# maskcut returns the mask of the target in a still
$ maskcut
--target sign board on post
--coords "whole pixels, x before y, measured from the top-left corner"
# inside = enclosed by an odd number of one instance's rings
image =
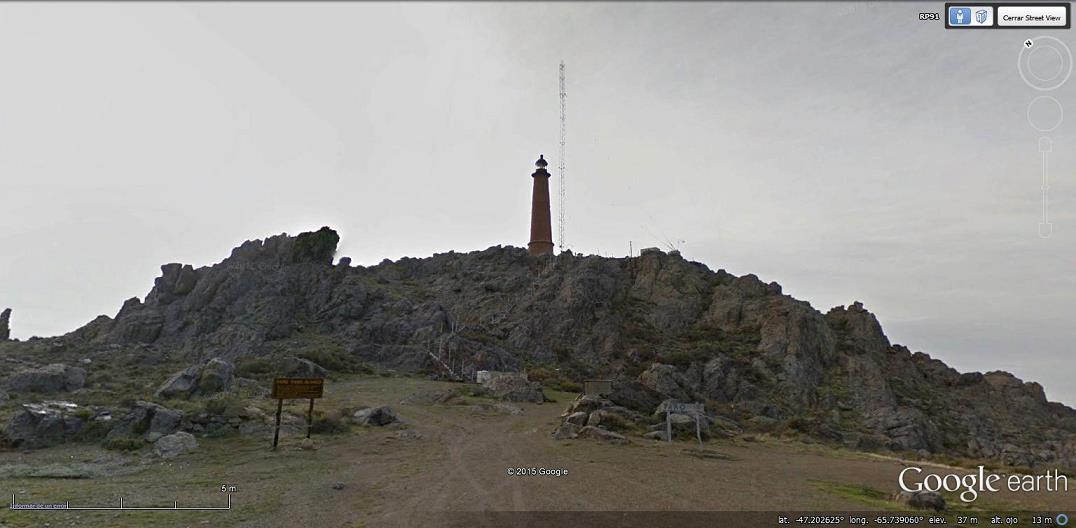
[[[283,401],[287,399],[309,399],[307,438],[311,436],[312,416],[314,400],[323,397],[324,379],[320,378],[274,378],[271,397],[278,400],[278,407],[276,415],[276,421],[273,444],[273,449],[277,449]]]
[[[323,398],[324,379],[320,378],[275,378],[274,380],[271,397],[275,399],[308,399]]]
[[[671,418],[671,414],[681,414],[693,416],[695,420],[697,438],[701,449],[702,445],[700,420],[705,411],[704,404],[700,403],[689,403],[671,402],[665,407],[666,415],[666,430],[668,443],[672,441]]]

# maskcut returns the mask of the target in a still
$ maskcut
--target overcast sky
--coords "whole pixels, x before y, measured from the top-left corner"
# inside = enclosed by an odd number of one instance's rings
[[[244,240],[332,225],[342,234],[341,253],[358,263],[527,243],[532,162],[541,153],[556,164],[558,124],[557,65],[562,58],[568,66],[568,245],[577,252],[624,256],[630,247],[678,245],[686,257],[737,274],[755,273],[821,310],[859,300],[878,316],[891,340],[928,353],[961,370],[1010,370],[1023,379],[1043,381],[1049,398],[1076,405],[1076,181],[1073,124],[1051,131],[1051,238],[1040,238],[1040,135],[1029,126],[1026,109],[1037,93],[1020,79],[1016,64],[1025,38],[1051,34],[1076,48],[1072,31],[946,31],[940,22],[919,22],[919,11],[941,11],[942,3],[447,4],[393,3],[0,4],[0,307],[14,307],[13,336],[64,334],[101,314],[114,315],[125,298],[147,294],[163,262],[211,265]],[[1076,79],[1048,94],[1075,110]],[[1039,53],[1035,75],[1050,77],[1061,63]]]

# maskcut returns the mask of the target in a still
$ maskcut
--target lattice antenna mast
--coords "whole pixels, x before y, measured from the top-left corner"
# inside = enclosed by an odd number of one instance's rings
[[[565,72],[565,63],[561,61],[559,67],[560,127],[558,166],[559,197],[558,212],[558,228],[559,244],[562,251],[567,249],[566,232],[566,95]]]

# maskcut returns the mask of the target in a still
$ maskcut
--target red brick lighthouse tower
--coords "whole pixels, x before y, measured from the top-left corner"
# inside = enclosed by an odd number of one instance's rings
[[[530,240],[528,244],[529,254],[533,256],[548,255],[553,253],[553,247],[550,210],[549,181],[550,175],[546,169],[547,163],[542,154],[536,162],[536,171],[532,174],[533,182]]]

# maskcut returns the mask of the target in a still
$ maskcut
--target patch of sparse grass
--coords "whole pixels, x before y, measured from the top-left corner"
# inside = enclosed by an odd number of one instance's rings
[[[140,449],[146,445],[143,439],[139,438],[120,437],[107,440],[102,445],[107,449],[119,451],[134,451]]]
[[[236,361],[236,374],[241,377],[252,378],[259,378],[271,374],[273,370],[273,363],[270,359],[263,357],[253,357],[249,358],[243,358]]]
[[[867,486],[859,485],[842,484],[824,481],[812,481],[811,483],[819,490],[827,493],[858,502],[875,509],[882,510],[902,510],[896,503],[892,502],[886,493]]]

